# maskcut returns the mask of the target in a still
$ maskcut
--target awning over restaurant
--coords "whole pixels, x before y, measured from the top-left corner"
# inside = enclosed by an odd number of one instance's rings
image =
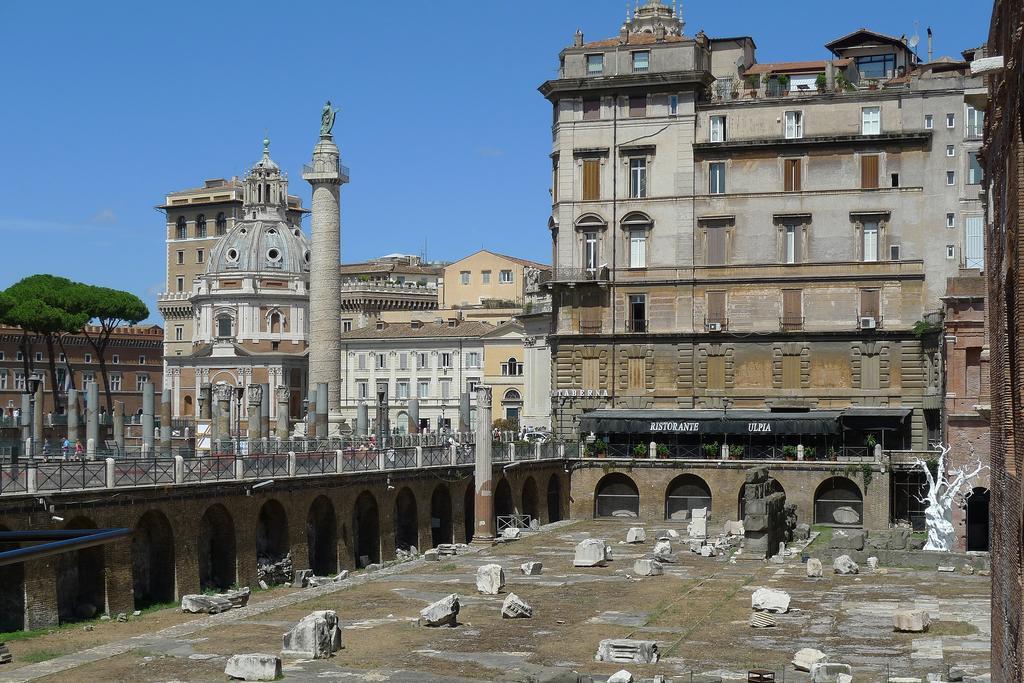
[[[839,419],[842,411],[830,410],[779,412],[764,410],[625,410],[603,409],[584,414],[581,419],[581,431],[599,434],[674,434],[679,435],[694,434],[745,434],[753,436],[771,436],[777,434],[821,435],[840,433]]]
[[[844,428],[863,430],[862,429],[874,430],[885,429],[902,429],[903,424],[912,413],[912,408],[895,408],[864,406],[860,406],[843,409],[840,421]]]

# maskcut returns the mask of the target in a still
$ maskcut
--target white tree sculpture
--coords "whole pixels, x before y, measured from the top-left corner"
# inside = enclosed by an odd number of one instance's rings
[[[924,471],[929,486],[926,496],[918,499],[923,503],[927,503],[925,516],[928,539],[923,549],[948,552],[952,550],[956,542],[956,536],[952,520],[952,507],[955,502],[962,504],[973,492],[972,483],[987,466],[982,465],[979,459],[973,470],[969,471],[963,467],[957,467],[946,470],[946,459],[952,447],[937,443],[935,447],[938,454],[938,463],[934,477],[927,464],[929,463],[917,458],[914,463]]]

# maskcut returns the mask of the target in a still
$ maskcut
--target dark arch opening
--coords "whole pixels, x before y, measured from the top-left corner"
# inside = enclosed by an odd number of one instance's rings
[[[175,599],[175,575],[174,552],[175,547],[173,533],[169,520],[161,511],[151,510],[140,517],[133,534],[131,544],[133,590],[135,609],[141,609],[155,604],[170,602]]]
[[[687,473],[678,476],[670,484],[666,492],[665,513],[665,518],[672,520],[683,520],[691,518],[693,509],[706,508],[710,517],[712,501],[710,489],[705,481],[700,477],[691,473]]]
[[[852,480],[844,477],[832,477],[822,482],[817,488],[814,498],[814,524],[844,527],[859,527],[863,525],[863,498],[859,488]]]
[[[552,474],[548,481],[547,492],[548,523],[559,521],[562,519],[560,482],[557,474]]]
[[[200,522],[198,549],[200,587],[203,591],[214,589],[224,590],[230,588],[236,581],[236,543],[233,519],[225,507],[216,503],[206,510]]]
[[[433,491],[431,498],[431,539],[433,547],[453,542],[452,502],[448,487],[444,484],[438,484]]]
[[[536,483],[532,476],[529,476],[524,480],[522,492],[522,510],[523,514],[529,515],[531,519],[537,519],[539,523],[540,510],[538,493]]]
[[[104,545],[61,554],[58,561],[57,589],[58,617],[61,623],[83,619],[88,619],[106,610],[105,586]],[[93,529],[97,526],[88,518],[78,517],[65,524],[65,529]]]
[[[512,497],[511,488],[507,479],[503,478],[496,484],[494,491],[494,513],[496,518],[499,517],[512,515],[515,511]]]
[[[738,521],[743,521],[745,514],[745,484],[741,484],[738,494],[737,504],[738,514]],[[768,488],[766,494],[769,495],[776,493],[786,493],[783,487],[775,478],[769,478],[768,483]]]
[[[471,477],[465,490],[464,495],[464,518],[465,540],[466,544],[472,542],[475,526],[475,480]]]
[[[357,567],[364,567],[370,564],[380,562],[380,532],[378,507],[375,499],[370,492],[365,491],[357,498],[354,508],[354,522],[353,526],[355,541],[355,558]]]
[[[611,473],[602,478],[597,484],[595,498],[595,517],[625,517],[634,518],[639,517],[639,493],[636,485],[630,477],[620,473]]]
[[[967,498],[966,520],[967,526],[967,539],[966,550],[971,551],[990,551],[989,506],[990,496],[988,488],[974,488],[971,496]]]
[[[256,548],[257,566],[276,563],[285,558],[289,551],[289,537],[286,513],[281,503],[274,499],[265,502],[259,510],[256,538]]]
[[[8,565],[0,566],[0,633],[18,631],[24,629],[25,602],[24,597],[24,563],[16,563]],[[15,550],[21,546],[16,543],[0,543],[0,551]],[[0,525],[0,531],[11,531],[7,527]]]
[[[409,551],[412,546],[418,546],[418,514],[415,496],[407,486],[399,491],[395,501],[395,550]]]
[[[337,555],[337,540],[335,510],[331,501],[325,496],[320,495],[311,504],[307,517],[307,544],[310,567],[317,576],[324,576],[336,573],[338,568]]]

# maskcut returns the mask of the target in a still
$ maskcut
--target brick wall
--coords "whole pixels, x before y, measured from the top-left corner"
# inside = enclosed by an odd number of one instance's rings
[[[986,248],[991,355],[990,364],[992,405],[991,421],[992,537],[992,681],[1024,681],[1021,634],[1022,620],[1022,519],[1021,474],[1024,450],[1015,440],[1015,429],[1024,428],[1021,391],[1024,387],[1020,341],[1024,318],[1024,297],[1020,269],[1022,205],[1024,201],[1024,144],[1022,140],[1022,77],[1024,8],[1018,0],[995,0],[988,42],[988,54],[1004,57],[1004,70],[988,77],[989,97],[983,153],[986,187],[988,194]]]

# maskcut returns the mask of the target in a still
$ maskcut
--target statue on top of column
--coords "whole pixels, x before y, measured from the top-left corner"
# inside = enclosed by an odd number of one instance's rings
[[[322,110],[321,123],[321,129],[320,133],[321,137],[326,137],[331,135],[338,109],[332,107],[330,99],[325,104]]]

